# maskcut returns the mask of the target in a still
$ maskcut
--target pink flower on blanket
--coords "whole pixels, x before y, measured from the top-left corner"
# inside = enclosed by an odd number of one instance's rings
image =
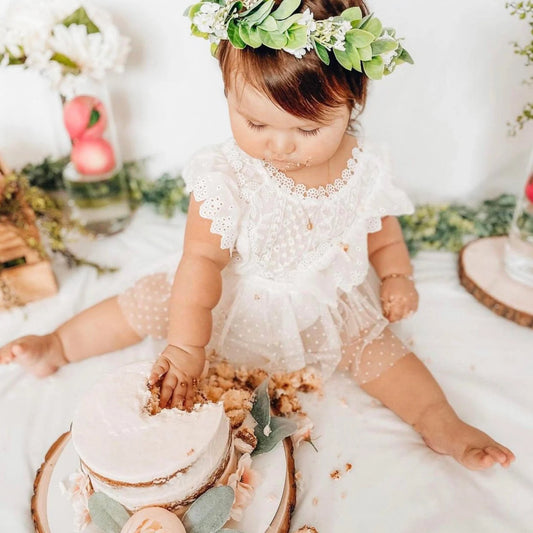
[[[235,497],[234,502],[230,514],[231,518],[237,521],[241,520],[243,515],[243,511],[252,501],[254,493],[254,487],[258,485],[260,481],[260,477],[258,473],[251,468],[252,464],[252,460],[249,453],[245,453],[240,457],[236,471],[229,476],[227,485],[234,489]]]
[[[77,532],[81,532],[91,521],[88,506],[89,497],[94,493],[89,477],[83,472],[78,471],[71,474],[66,481],[61,484],[61,490],[68,498],[72,505],[74,513],[74,527]]]

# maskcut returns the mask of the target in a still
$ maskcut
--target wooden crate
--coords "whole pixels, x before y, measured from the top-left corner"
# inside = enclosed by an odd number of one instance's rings
[[[24,236],[31,236],[39,242],[40,238],[38,229],[35,223],[35,215],[29,207],[23,204],[23,213],[25,221],[25,226],[22,230],[18,228],[5,216],[0,216],[0,310],[20,305],[54,295],[59,288],[51,266],[50,261],[43,259],[38,252],[27,244]],[[0,159],[0,193],[5,185],[5,180],[9,172],[6,166]]]

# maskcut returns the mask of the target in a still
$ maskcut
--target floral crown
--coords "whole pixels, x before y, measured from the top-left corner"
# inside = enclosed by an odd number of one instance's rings
[[[378,79],[392,72],[396,65],[404,62],[413,63],[411,56],[402,46],[401,39],[395,37],[395,29],[383,27],[379,19],[370,14],[363,17],[360,7],[350,7],[337,16],[316,21],[308,8],[303,12],[296,12],[302,0],[283,0],[276,9],[274,0],[204,0],[189,7],[184,14],[190,18],[192,34],[210,40],[214,55],[220,40],[229,40],[234,47],[242,49],[248,46],[254,48],[263,46],[288,52],[299,58],[313,48],[323,63],[330,65],[331,52],[338,63],[348,70],[363,72],[369,79]]]

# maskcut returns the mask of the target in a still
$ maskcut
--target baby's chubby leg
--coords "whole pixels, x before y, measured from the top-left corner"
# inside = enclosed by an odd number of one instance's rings
[[[450,405],[440,387],[425,365],[412,353],[409,353],[395,362],[392,366],[384,366],[385,370],[372,380],[361,384],[362,389],[379,400],[418,432],[429,447],[438,453],[450,455],[465,467],[474,470],[483,470],[497,463],[507,468],[516,457],[509,449],[495,441],[485,433],[461,420]],[[370,343],[364,350],[372,352],[372,357],[376,356],[374,343]],[[362,360],[366,356],[363,351]]]
[[[139,342],[142,338],[130,325],[122,311],[118,301],[118,297],[111,297],[81,312],[60,326],[52,333],[40,336],[32,335],[19,338],[0,348],[0,363],[4,364],[15,362],[26,368],[27,371],[39,377],[44,377],[53,373],[65,364],[82,360],[89,357],[118,350]]]

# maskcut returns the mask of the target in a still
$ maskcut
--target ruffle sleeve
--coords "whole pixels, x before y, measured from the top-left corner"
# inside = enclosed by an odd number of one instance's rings
[[[210,232],[221,236],[220,245],[222,249],[229,249],[232,253],[238,236],[241,211],[239,188],[237,179],[222,150],[222,146],[212,146],[195,153],[183,170],[182,175],[188,192],[193,194],[196,201],[200,203],[200,216],[212,221]]]
[[[365,156],[358,162],[361,166],[360,173],[363,179],[359,204],[362,216],[366,219],[366,228],[369,233],[378,231],[382,228],[381,219],[386,216],[396,216],[414,213],[414,206],[405,192],[394,184],[394,179],[389,159],[382,147],[374,146],[364,146]]]

